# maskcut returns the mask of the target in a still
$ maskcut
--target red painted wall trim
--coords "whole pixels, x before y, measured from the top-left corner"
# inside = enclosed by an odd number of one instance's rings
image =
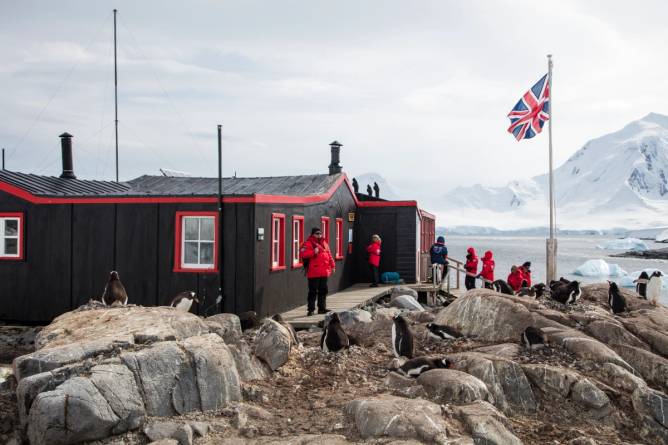
[[[218,267],[219,231],[218,227],[219,221],[219,212],[193,211],[177,211],[175,218],[175,241],[174,272],[193,273],[214,273],[218,272]],[[214,268],[184,268],[181,263],[182,226],[182,219],[186,216],[214,216]]]
[[[10,256],[0,256],[0,260],[5,261],[23,261],[25,257],[25,233],[24,229],[25,225],[23,212],[0,212],[0,218],[4,217],[7,218],[18,218],[19,222],[18,257]]]
[[[304,241],[304,215],[293,215],[292,217],[291,232],[292,236],[291,241],[291,264],[293,269],[303,267],[303,262],[299,253],[299,249],[301,248],[301,245]],[[294,250],[294,221],[300,221],[301,232],[297,249],[298,251],[298,256],[299,260],[295,263],[293,258],[295,253]]]
[[[321,216],[321,230],[323,233],[323,238],[330,247],[331,250],[330,237],[330,217],[325,216]]]
[[[270,271],[278,271],[286,269],[285,254],[286,247],[285,242],[285,214],[281,213],[271,213],[271,229],[270,260]],[[279,224],[278,245],[279,249],[278,253],[279,257],[277,266],[274,266],[274,261],[276,260],[273,255],[274,255],[273,245],[275,240],[274,235],[274,220],[279,219]]]
[[[435,215],[432,214],[424,210],[420,210],[420,212],[421,216],[426,217],[435,221],[436,219]]]
[[[335,239],[337,243],[336,248],[335,256],[335,260],[343,260],[344,257],[343,252],[343,218],[335,218],[335,223],[336,237],[339,239]]]

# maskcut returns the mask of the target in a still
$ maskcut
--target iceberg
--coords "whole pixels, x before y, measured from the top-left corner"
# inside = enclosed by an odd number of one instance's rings
[[[610,264],[602,259],[596,259],[594,260],[589,260],[575,269],[573,274],[585,277],[622,277],[627,275],[627,272],[622,269],[618,264]]]
[[[655,239],[656,242],[660,242],[664,243],[668,242],[668,228],[657,235]]]
[[[635,288],[636,284],[633,281],[638,278],[643,271],[650,275],[655,271],[661,269],[651,268],[647,268],[642,270],[632,272],[628,275],[623,277],[619,280],[618,285],[623,286],[621,287]],[[663,275],[662,280],[663,286],[664,288],[668,287],[668,279],[666,278],[666,274],[662,271]]]
[[[635,238],[625,238],[621,239],[617,239],[609,240],[597,246],[600,249],[608,250],[643,251],[649,250],[647,244],[643,241],[639,239]]]

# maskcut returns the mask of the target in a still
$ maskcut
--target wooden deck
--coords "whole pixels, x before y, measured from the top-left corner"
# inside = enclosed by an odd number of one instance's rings
[[[379,287],[369,287],[369,284],[362,283],[356,284],[342,291],[327,296],[327,307],[329,311],[340,312],[355,308],[359,308],[377,300],[388,294],[395,285],[379,285]],[[303,329],[317,324],[324,319],[325,314],[315,314],[310,317],[306,316],[308,306],[304,305],[281,314],[284,320],[290,323],[297,329]]]

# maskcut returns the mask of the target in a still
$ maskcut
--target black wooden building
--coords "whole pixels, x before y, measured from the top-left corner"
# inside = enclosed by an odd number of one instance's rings
[[[373,232],[384,237],[381,271],[397,270],[408,282],[416,280],[420,245],[434,233],[425,235],[421,225],[427,214],[419,210],[415,201],[360,201],[338,163],[339,143],[332,143],[332,160],[327,174],[248,178],[223,178],[222,222],[218,215],[218,178],[144,176],[125,182],[80,180],[75,178],[71,166],[71,136],[63,134],[64,174],[54,177],[0,170],[0,321],[44,322],[101,295],[110,271],[117,270],[133,304],[165,306],[178,291],[194,290],[205,300],[195,311],[241,312],[251,310],[267,315],[305,304],[306,282],[297,250],[314,226],[324,229],[337,264],[336,273],[328,280],[331,293],[357,282],[369,282],[365,248]],[[224,299],[220,306],[214,304],[221,277]]]

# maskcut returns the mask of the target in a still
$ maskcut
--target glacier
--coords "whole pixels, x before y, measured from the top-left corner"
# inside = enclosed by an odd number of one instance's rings
[[[645,251],[650,249],[645,242],[639,239],[635,238],[624,238],[620,239],[609,240],[597,246],[599,249],[610,250],[640,251]]]

